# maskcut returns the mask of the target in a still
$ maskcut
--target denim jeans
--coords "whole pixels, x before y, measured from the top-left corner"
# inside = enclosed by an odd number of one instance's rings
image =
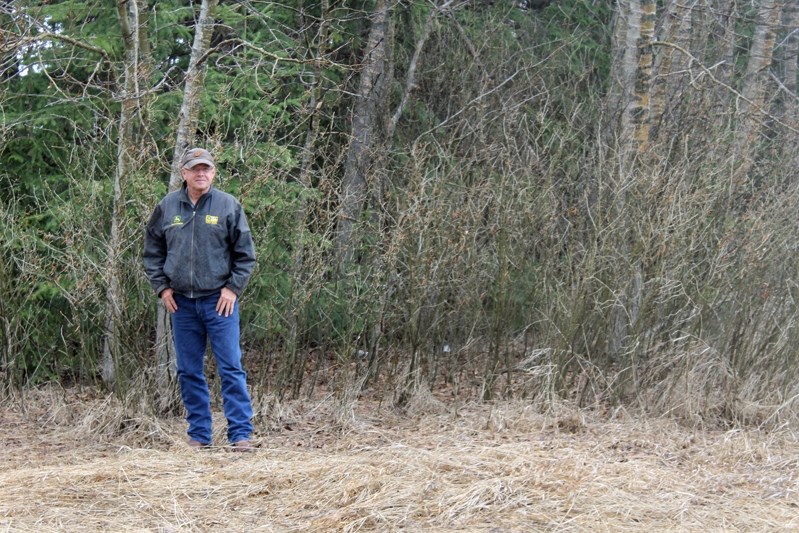
[[[208,445],[212,437],[212,422],[209,390],[204,373],[204,358],[209,339],[220,378],[224,412],[228,423],[227,431],[228,439],[231,443],[250,438],[253,428],[251,423],[252,409],[246,385],[246,374],[242,367],[241,356],[238,302],[235,303],[234,311],[229,317],[219,316],[215,308],[220,294],[216,293],[209,296],[192,299],[177,294],[173,294],[178,308],[172,318],[177,364],[177,374],[182,398],[187,412],[188,434],[192,439]]]

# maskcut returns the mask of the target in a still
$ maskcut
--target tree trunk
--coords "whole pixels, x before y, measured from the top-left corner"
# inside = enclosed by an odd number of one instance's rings
[[[783,117],[785,122],[795,128],[799,128],[799,94],[798,90],[799,60],[799,2],[789,2],[785,5],[783,17],[785,31],[789,32],[782,50],[783,76],[782,82],[787,93],[783,99],[784,103]],[[785,149],[791,156],[790,168],[799,168],[799,142],[796,135],[790,135],[791,142],[786,143]]]
[[[219,0],[202,0],[199,17],[195,24],[195,32],[190,59],[185,81],[183,99],[179,114],[179,121],[169,186],[169,191],[178,189],[183,182],[180,173],[179,162],[184,152],[195,139],[195,134],[199,117],[199,97],[203,87],[205,71],[203,61],[209,49],[214,26],[214,14]],[[155,346],[157,366],[156,371],[156,378],[159,395],[159,408],[162,412],[170,410],[174,404],[175,395],[176,357],[172,340],[170,317],[159,300],[157,311],[156,340]]]
[[[660,47],[660,52],[656,58],[655,69],[657,80],[653,85],[651,111],[652,137],[657,138],[661,130],[665,125],[668,102],[676,106],[681,99],[682,93],[687,87],[685,82],[687,69],[689,68],[689,58],[675,48],[668,46]],[[661,35],[659,40],[674,44],[686,50],[690,50],[690,43],[692,23],[692,13],[695,3],[688,5],[678,0],[673,0],[668,7]],[[669,137],[667,132],[663,137]]]
[[[379,134],[379,111],[383,96],[383,91],[387,84],[385,77],[388,58],[390,27],[390,15],[391,7],[388,0],[377,0],[364,57],[358,93],[353,112],[352,135],[348,150],[341,186],[339,216],[335,241],[336,264],[342,269],[353,260],[355,243],[354,230],[362,212],[367,196],[367,173],[374,156],[374,149],[381,144],[377,138]]]
[[[611,330],[608,340],[608,355],[617,362],[627,350],[629,331],[637,322],[643,288],[643,275],[641,263],[633,258],[631,248],[632,233],[628,221],[627,195],[638,179],[637,160],[648,146],[650,126],[650,94],[653,62],[652,45],[654,34],[656,10],[655,0],[629,0],[625,13],[624,31],[619,33],[619,37],[623,36],[625,45],[619,70],[621,77],[621,122],[618,138],[617,187],[615,193],[615,210],[620,221],[621,233],[619,247],[621,263],[630,266],[626,281],[620,274],[620,287],[613,310]]]
[[[627,52],[626,39],[630,5],[627,0],[617,0],[612,22],[613,29],[611,47],[611,67],[608,93],[605,100],[604,107],[603,119],[607,121],[607,127],[603,131],[611,132],[603,142],[603,160],[607,148],[611,147],[617,135],[617,129],[621,121],[620,119],[626,97],[625,92],[629,84],[625,80],[626,76],[622,71],[622,66],[626,63],[623,59]]]
[[[195,32],[189,64],[185,79],[183,99],[179,114],[179,122],[169,185],[170,191],[178,189],[182,184],[182,178],[180,174],[179,162],[183,154],[194,141],[199,117],[199,110],[200,94],[204,85],[205,68],[204,60],[209,48],[214,26],[214,15],[219,0],[203,0],[200,9],[199,17],[195,24]]]
[[[433,25],[438,15],[447,11],[455,0],[445,0],[441,5],[433,8],[429,13],[415,46],[414,52],[409,64],[403,93],[399,103],[389,122],[385,136],[386,142],[390,143],[400,118],[408,102],[410,95],[416,84],[416,71],[421,53],[432,31]]]
[[[797,90],[799,70],[799,2],[787,2],[784,11],[784,27],[788,35],[782,48],[783,82],[785,89],[788,93],[785,115],[791,125],[798,126],[796,122],[799,117],[799,106],[796,101],[799,94]]]
[[[386,155],[390,152],[393,142],[393,137],[400,119],[410,98],[412,92],[416,86],[416,73],[421,55],[426,43],[432,32],[434,24],[439,15],[450,14],[450,9],[455,0],[444,0],[441,4],[432,8],[427,17],[415,44],[414,51],[409,63],[405,78],[404,88],[400,101],[388,122],[383,140],[385,144],[380,152],[379,166],[382,170],[386,162]],[[368,342],[368,350],[369,356],[366,380],[376,377],[379,371],[380,359],[380,345],[383,333],[383,325],[394,284],[391,274],[396,265],[398,247],[393,244],[388,247],[388,253],[378,255],[375,259],[374,271],[378,273],[377,278],[383,287],[377,308],[379,309],[377,317],[372,327],[371,336]],[[385,211],[382,207],[383,200],[382,193],[385,187],[381,187],[381,192],[376,195],[375,208],[379,214],[378,227],[382,228],[386,227],[385,216]],[[475,61],[479,61],[479,56],[474,52]],[[452,17],[458,29],[463,30]],[[483,80],[488,79],[484,75]]]
[[[19,55],[17,49],[0,30],[0,82],[7,82],[18,76]],[[0,0],[0,28],[12,27],[13,21],[11,15],[13,8],[13,0]]]
[[[769,69],[772,63],[775,40],[775,27],[779,14],[775,0],[762,0],[758,12],[756,28],[752,43],[741,93],[743,98],[738,100],[738,115],[739,119],[735,134],[733,152],[732,190],[737,189],[745,180],[754,163],[754,157],[765,105],[765,89]]]
[[[714,59],[719,62],[719,67],[715,77],[723,83],[729,85],[732,79],[735,65],[734,62],[736,42],[736,24],[738,17],[737,2],[734,0],[720,0],[719,5],[718,31],[721,35],[719,42],[720,56]],[[728,101],[728,94],[722,86],[717,89],[719,93],[717,100],[722,104]]]
[[[623,102],[624,108],[621,119],[621,128],[620,137],[623,168],[628,167],[634,156],[643,152],[648,145],[650,126],[650,92],[653,60],[652,47],[655,17],[655,0],[631,0],[630,7],[622,69],[625,86],[624,94],[630,95],[628,99]]]
[[[117,150],[117,163],[114,176],[111,227],[107,250],[107,267],[108,283],[106,291],[105,316],[106,317],[101,376],[105,385],[111,387],[115,384],[121,345],[119,327],[124,306],[124,297],[120,280],[120,266],[122,245],[121,228],[123,213],[123,192],[131,167],[131,154],[133,147],[133,122],[139,93],[138,88],[139,33],[140,29],[138,2],[121,0],[116,4],[125,51],[124,70],[122,76],[121,106]]]

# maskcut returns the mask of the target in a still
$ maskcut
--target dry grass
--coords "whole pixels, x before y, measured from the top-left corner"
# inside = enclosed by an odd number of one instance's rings
[[[148,418],[107,398],[49,391],[27,398],[24,415],[19,408],[0,409],[0,530],[23,531],[678,531],[786,531],[799,529],[799,444],[791,432],[730,431],[722,432],[691,430],[665,420],[602,419],[596,414],[569,410],[542,416],[523,402],[453,408],[437,403],[417,403],[412,412],[401,415],[367,401],[358,402],[348,423],[336,425],[334,402],[277,406],[281,415],[261,423],[256,454],[233,454],[221,448],[199,453],[185,447],[182,421]],[[215,438],[222,445],[222,426]]]

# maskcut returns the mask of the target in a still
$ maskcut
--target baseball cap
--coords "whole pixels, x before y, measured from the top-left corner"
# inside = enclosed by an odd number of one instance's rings
[[[206,164],[213,168],[215,167],[212,155],[206,150],[202,148],[191,148],[185,152],[181,160],[181,168],[186,168],[190,169],[199,164]]]

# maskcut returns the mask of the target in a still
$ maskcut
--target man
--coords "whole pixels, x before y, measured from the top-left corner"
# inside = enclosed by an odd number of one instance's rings
[[[254,451],[250,442],[252,409],[241,359],[238,299],[250,278],[255,262],[254,246],[243,208],[234,197],[213,187],[216,170],[212,155],[206,149],[194,148],[187,151],[180,161],[180,171],[184,181],[182,188],[164,197],[154,210],[146,227],[144,243],[144,266],[150,283],[172,317],[178,377],[182,399],[187,412],[189,447],[200,448],[211,446],[212,422],[209,391],[204,372],[204,359],[207,341],[211,344],[220,377],[224,411],[228,423],[227,436],[234,451]]]

